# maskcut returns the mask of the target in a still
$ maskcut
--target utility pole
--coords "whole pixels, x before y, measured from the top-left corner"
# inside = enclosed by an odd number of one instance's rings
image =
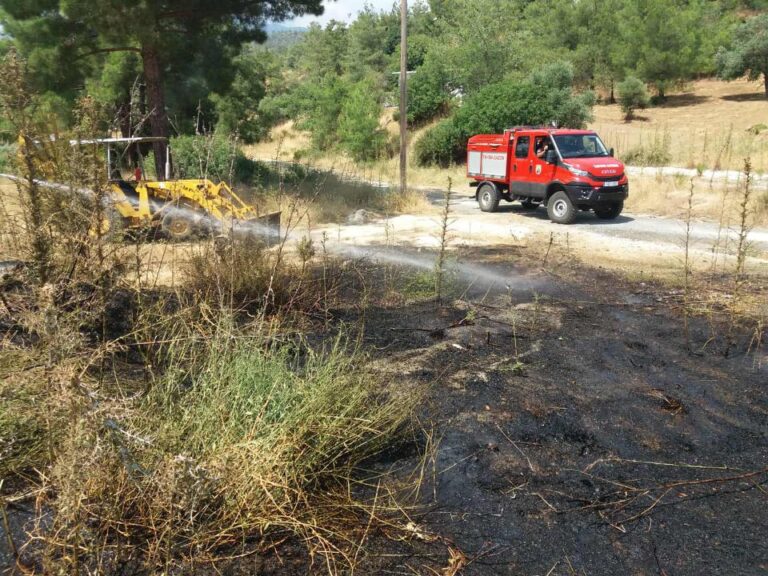
[[[401,194],[405,194],[407,189],[407,19],[408,15],[407,0],[400,0],[401,34],[400,83],[399,81],[400,95],[399,109],[400,123],[400,190]]]

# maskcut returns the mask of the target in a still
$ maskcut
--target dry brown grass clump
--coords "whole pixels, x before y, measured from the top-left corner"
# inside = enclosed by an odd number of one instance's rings
[[[281,335],[260,324],[243,331],[222,317],[216,325],[188,327],[185,337],[178,330],[163,351],[163,371],[145,396],[103,397],[93,385],[84,384],[90,391],[71,407],[71,417],[59,443],[48,478],[53,497],[45,502],[53,517],[53,526],[41,526],[37,535],[43,547],[42,565],[49,571],[95,570],[107,574],[129,558],[146,569],[207,562],[248,537],[288,533],[304,540],[312,553],[319,552],[330,571],[351,561],[352,538],[348,524],[361,508],[349,495],[356,465],[390,445],[403,429],[415,405],[412,394],[385,388],[365,367],[364,357],[339,337],[322,349],[312,349],[299,340],[280,343]]]

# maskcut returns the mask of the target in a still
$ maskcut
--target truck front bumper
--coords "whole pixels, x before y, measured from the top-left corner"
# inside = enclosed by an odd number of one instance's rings
[[[596,187],[586,184],[571,184],[565,186],[567,192],[573,204],[583,208],[588,208],[602,205],[613,204],[624,201],[628,197],[629,189],[629,184],[609,187]]]

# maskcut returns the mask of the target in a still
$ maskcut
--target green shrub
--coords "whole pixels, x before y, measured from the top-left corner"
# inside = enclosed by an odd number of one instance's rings
[[[171,139],[171,147],[174,166],[176,173],[182,178],[199,178],[206,177],[212,180],[231,181],[246,183],[251,183],[264,176],[267,170],[262,164],[246,158],[235,141],[219,135],[213,136],[182,136]]]
[[[664,166],[670,161],[671,155],[655,147],[649,147],[639,146],[628,151],[622,154],[622,160],[625,164],[640,166]]]
[[[57,496],[51,507],[56,538],[46,540],[49,563],[47,573],[70,573],[72,566],[101,566],[117,553],[116,561],[140,562],[150,573],[175,558],[212,557],[224,547],[240,544],[244,538],[272,532],[294,534],[311,547],[335,538],[327,523],[344,509],[347,518],[355,507],[347,490],[353,483],[356,466],[396,442],[419,400],[412,390],[402,394],[395,388],[383,389],[380,380],[365,367],[365,359],[341,337],[316,350],[262,324],[250,330],[236,329],[234,319],[221,315],[204,335],[198,326],[173,328],[174,336],[159,359],[164,369],[145,396],[136,395],[98,418],[85,414],[69,422],[48,476]],[[81,550],[76,560],[64,552],[76,544]],[[322,505],[312,508],[311,497],[322,498]],[[118,548],[103,546],[119,537]]]
[[[539,71],[526,81],[507,81],[486,86],[467,99],[465,103],[452,117],[429,130],[416,144],[416,160],[421,165],[438,164],[444,166],[463,157],[466,141],[473,135],[485,133],[497,133],[515,125],[539,125],[553,122],[563,127],[583,127],[591,116],[591,109],[594,103],[594,95],[590,92],[574,96],[569,84],[572,80],[572,68],[562,64],[554,64]]]
[[[426,132],[416,141],[414,151],[416,163],[422,166],[437,165],[446,166],[456,159],[456,151],[461,148],[462,135],[452,119],[442,121]]]
[[[636,109],[643,109],[647,108],[650,102],[649,96],[645,85],[641,80],[633,76],[629,76],[622,82],[618,84],[618,97],[619,103],[627,121],[631,120]]]

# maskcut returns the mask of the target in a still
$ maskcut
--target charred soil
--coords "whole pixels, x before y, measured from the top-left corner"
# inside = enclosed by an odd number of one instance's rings
[[[434,423],[432,460],[425,475],[411,539],[404,543],[381,537],[369,542],[365,573],[520,574],[759,574],[767,570],[768,556],[763,536],[768,528],[768,404],[764,353],[745,353],[751,338],[744,333],[738,353],[725,359],[723,339],[704,317],[691,321],[690,347],[683,334],[679,297],[662,286],[629,283],[606,271],[563,265],[554,274],[511,266],[509,250],[480,249],[461,255],[464,261],[485,262],[503,276],[534,278],[538,291],[476,284],[458,300],[440,307],[433,302],[368,310],[366,340],[393,381],[430,381],[432,393],[423,420]],[[378,463],[379,468],[406,470],[418,463],[413,455]]]

